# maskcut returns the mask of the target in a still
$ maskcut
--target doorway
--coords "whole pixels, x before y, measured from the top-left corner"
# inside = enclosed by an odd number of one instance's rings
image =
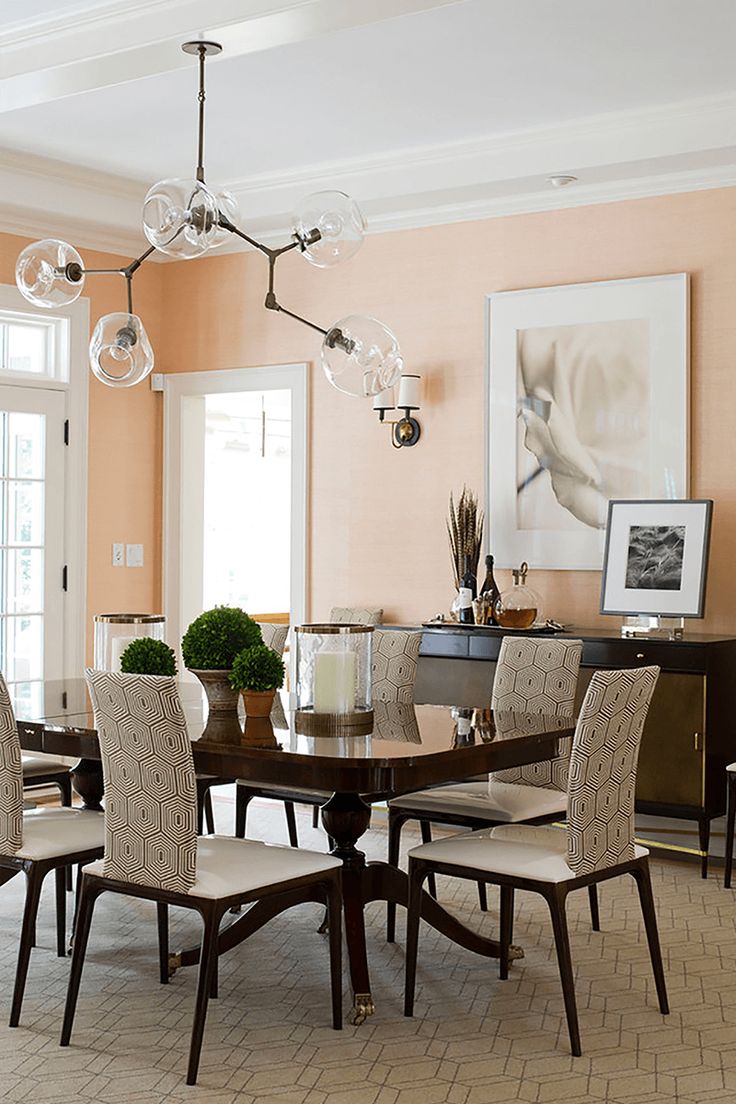
[[[307,365],[288,365],[275,367],[166,375],[164,379],[165,407],[164,585],[167,640],[177,645],[189,622],[205,609],[219,604],[240,606],[256,619],[301,623],[306,613],[306,515]]]

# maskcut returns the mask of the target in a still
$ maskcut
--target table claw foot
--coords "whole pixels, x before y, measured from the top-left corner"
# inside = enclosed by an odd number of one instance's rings
[[[375,1008],[370,992],[361,994],[356,993],[354,997],[354,1002],[352,1022],[353,1026],[358,1026],[364,1022],[366,1018],[374,1014]]]
[[[525,953],[523,947],[511,944],[509,948],[508,958],[509,962],[519,959],[523,959],[525,957]]]
[[[177,953],[178,954],[169,954],[168,959],[168,976],[170,980],[173,977],[177,971],[181,966],[181,954]]]

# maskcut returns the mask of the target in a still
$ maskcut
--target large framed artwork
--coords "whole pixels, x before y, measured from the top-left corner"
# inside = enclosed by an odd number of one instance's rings
[[[487,477],[489,544],[499,566],[512,567],[525,560],[533,567],[557,569],[601,569],[610,499],[683,499],[689,494],[689,290],[687,273],[669,275],[497,293],[488,297],[488,370]]]

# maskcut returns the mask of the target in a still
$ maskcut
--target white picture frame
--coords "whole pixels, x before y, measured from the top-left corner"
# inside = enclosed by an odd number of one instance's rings
[[[689,281],[686,272],[666,275],[502,292],[487,296],[487,429],[486,440],[487,544],[499,567],[513,567],[526,560],[532,568],[596,570],[602,569],[608,502],[612,499],[684,499],[689,494]]]
[[[699,618],[703,617],[713,501],[707,500],[611,501],[609,507],[600,607],[600,613],[625,616],[639,615],[672,618]]]

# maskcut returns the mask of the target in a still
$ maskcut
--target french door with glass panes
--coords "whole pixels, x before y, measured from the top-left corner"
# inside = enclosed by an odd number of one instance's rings
[[[63,677],[64,600],[64,425],[66,401],[65,392],[28,387],[0,386],[0,667],[15,699],[32,703],[40,691],[42,680]]]

